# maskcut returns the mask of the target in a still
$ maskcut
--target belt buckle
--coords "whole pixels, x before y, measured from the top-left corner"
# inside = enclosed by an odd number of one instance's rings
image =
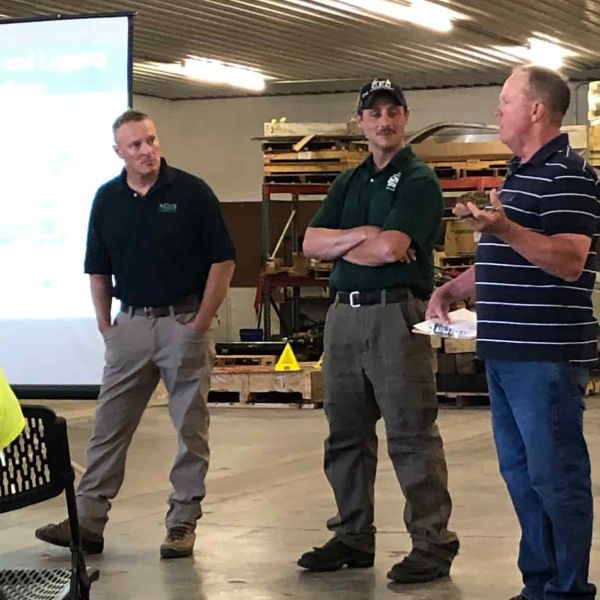
[[[359,307],[362,305],[358,301],[360,291],[353,291],[349,293],[349,299],[351,308],[352,307]]]
[[[155,318],[154,310],[153,307],[149,306],[145,306],[147,307],[143,307],[144,314],[146,318],[152,319]]]

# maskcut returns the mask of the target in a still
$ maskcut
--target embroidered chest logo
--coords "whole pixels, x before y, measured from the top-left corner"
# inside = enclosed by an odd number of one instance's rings
[[[398,172],[389,177],[389,178],[386,185],[386,190],[391,191],[395,191],[396,188],[400,178],[401,178],[402,174],[401,172]]]
[[[177,211],[177,204],[175,203],[160,203],[158,207],[158,211],[164,213],[176,213]]]

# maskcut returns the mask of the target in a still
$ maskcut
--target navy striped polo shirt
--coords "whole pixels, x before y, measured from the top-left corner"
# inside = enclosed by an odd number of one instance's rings
[[[533,231],[546,235],[567,233],[588,235],[592,241],[582,276],[573,283],[549,274],[526,260],[506,243],[490,234],[482,234],[475,259],[478,326],[477,355],[485,359],[544,361],[568,361],[590,365],[597,360],[597,323],[593,314],[591,296],[596,274],[596,246],[600,207],[600,190],[596,173],[568,144],[568,134],[561,134],[544,145],[529,161],[523,163],[517,158],[509,163],[509,171],[498,194],[509,219]]]

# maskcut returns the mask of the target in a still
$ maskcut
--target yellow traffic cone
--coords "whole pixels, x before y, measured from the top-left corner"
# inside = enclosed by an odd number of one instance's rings
[[[288,341],[285,346],[283,351],[280,357],[275,366],[275,371],[297,371],[301,370],[293,351]]]
[[[18,401],[8,383],[1,368],[0,371],[0,450],[8,445],[18,436],[25,426],[25,421]]]

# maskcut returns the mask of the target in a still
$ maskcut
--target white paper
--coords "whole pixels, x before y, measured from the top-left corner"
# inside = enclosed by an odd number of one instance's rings
[[[444,324],[437,320],[430,319],[414,325],[412,332],[426,335],[468,339],[476,338],[476,327],[477,321],[475,312],[463,308],[449,313],[450,324]]]

